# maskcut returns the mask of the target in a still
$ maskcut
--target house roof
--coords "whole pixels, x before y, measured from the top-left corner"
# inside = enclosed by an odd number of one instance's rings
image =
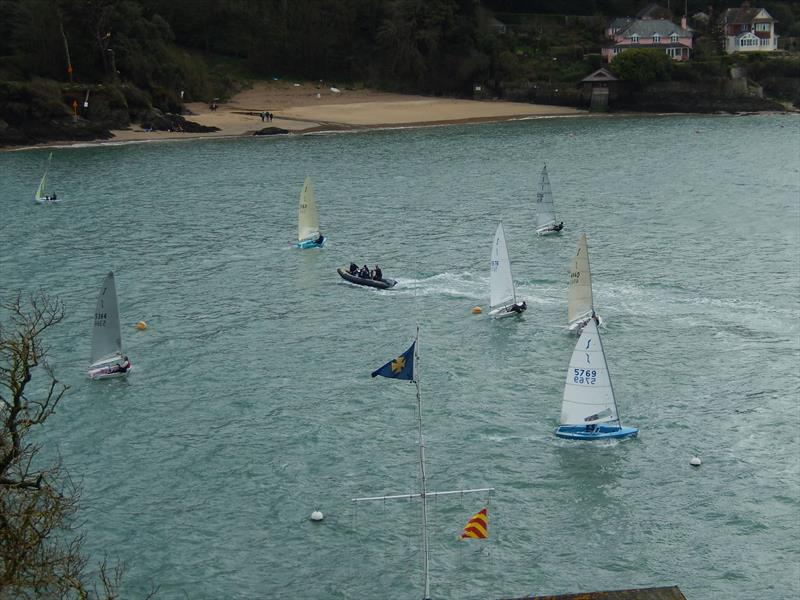
[[[639,37],[651,37],[656,34],[664,37],[668,37],[675,32],[680,37],[691,37],[692,33],[669,20],[663,19],[643,19],[633,21],[628,27],[618,34],[628,38],[634,35],[639,35]]]
[[[775,20],[767,11],[761,8],[752,8],[748,6],[744,6],[737,8],[729,8],[722,13],[722,21],[729,24],[748,24],[758,20],[764,22],[769,21],[774,23]],[[763,10],[765,17],[757,18]]]
[[[629,17],[617,17],[608,24],[608,28],[616,29],[623,28],[633,22],[633,19]]]
[[[588,76],[582,79],[581,82],[589,82],[612,81],[618,81],[618,78],[614,76],[611,72],[604,68],[600,68]]]

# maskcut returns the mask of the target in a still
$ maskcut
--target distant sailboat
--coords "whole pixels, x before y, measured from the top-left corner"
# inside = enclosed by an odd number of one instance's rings
[[[560,425],[555,431],[555,435],[561,438],[577,440],[591,440],[634,437],[638,434],[638,428],[622,427],[619,420],[617,404],[601,339],[594,319],[590,319],[584,328],[573,352],[567,374],[563,395]]]
[[[46,192],[47,180],[50,166],[52,159],[52,154],[50,152],[45,170],[35,193],[34,200],[38,203],[53,202],[58,201],[56,193],[52,195],[47,195]]]
[[[570,278],[568,292],[568,331],[579,334],[590,318],[595,314],[594,309],[591,276],[587,239],[584,232],[579,241],[577,251],[571,261],[570,268]],[[598,315],[598,324],[603,322]]]
[[[91,363],[86,374],[93,379],[100,379],[124,376],[133,368],[131,362],[122,352],[121,333],[114,274],[110,271],[105,278],[97,299],[92,330]]]
[[[552,192],[546,165],[542,169],[540,178],[539,187],[536,197],[537,223],[536,231],[538,236],[559,233],[563,228],[563,221],[557,225]]]
[[[299,199],[298,228],[298,242],[295,247],[302,248],[315,248],[320,247],[324,244],[325,238],[320,232],[318,215],[313,190],[311,179],[307,176],[304,182]]]
[[[490,316],[500,318],[522,313],[527,307],[526,302],[517,303],[510,262],[502,222],[497,227],[493,245],[490,266]]]

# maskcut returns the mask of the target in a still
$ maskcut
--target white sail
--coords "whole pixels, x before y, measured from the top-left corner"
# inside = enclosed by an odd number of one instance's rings
[[[318,215],[314,197],[312,183],[310,177],[306,177],[301,192],[299,200],[298,235],[298,241],[303,241],[309,239],[315,239],[319,237],[319,226]]]
[[[516,303],[515,292],[504,232],[502,222],[497,226],[492,252],[490,267],[490,304],[491,308]]]
[[[594,320],[590,320],[583,329],[572,355],[567,374],[562,403],[561,425],[583,425],[618,421],[618,414],[612,384],[599,333]]]
[[[52,153],[50,153],[48,159],[47,165],[44,173],[42,177],[39,185],[35,194],[35,200],[40,203],[45,197],[45,193],[48,173],[50,165],[52,158]]]
[[[537,223],[537,229],[548,226],[555,225],[556,219],[553,197],[546,166],[544,166],[540,177],[539,188],[536,197]]]
[[[578,249],[570,264],[570,278],[568,292],[568,319],[571,324],[577,320],[582,320],[591,315],[593,308],[593,299],[587,239],[584,233],[578,244]]]
[[[97,299],[92,330],[92,337],[91,360],[92,365],[112,360],[117,356],[122,354],[121,333],[114,274],[109,272],[104,281]]]

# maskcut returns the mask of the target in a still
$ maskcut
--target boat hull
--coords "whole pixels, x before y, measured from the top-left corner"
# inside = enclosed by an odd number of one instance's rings
[[[510,305],[508,306],[500,307],[493,310],[489,312],[489,316],[496,319],[504,318],[508,317],[521,315],[525,311],[527,307],[520,307],[520,310],[512,310],[512,306],[519,306],[517,305]]]
[[[103,379],[118,378],[126,376],[133,370],[133,364],[124,372],[113,370],[116,365],[105,365],[87,369],[87,375],[90,379],[97,380]]]
[[[560,438],[565,439],[588,441],[593,441],[607,439],[620,439],[637,436],[638,432],[638,428],[606,425],[597,425],[591,432],[585,425],[561,425],[555,431],[555,435]]]
[[[379,280],[367,279],[354,276],[342,268],[337,268],[337,273],[348,282],[367,287],[371,287],[379,289],[388,289],[394,287],[397,282],[392,279],[384,278]]]
[[[537,236],[560,235],[564,228],[559,229],[555,229],[551,226],[547,226],[536,230]]]
[[[327,238],[323,236],[322,242],[317,242],[316,239],[303,240],[294,245],[297,248],[303,249],[316,248],[322,248]]]

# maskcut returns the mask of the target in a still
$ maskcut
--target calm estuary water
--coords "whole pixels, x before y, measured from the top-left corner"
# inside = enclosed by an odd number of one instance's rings
[[[423,403],[430,491],[495,486],[489,507],[490,540],[459,542],[460,530],[487,498],[473,495],[440,498],[429,505],[432,596],[443,599],[490,598],[675,584],[690,598],[794,598],[800,579],[800,117],[782,115],[577,118],[271,139],[244,139],[55,149],[50,180],[63,203],[39,207],[31,201],[49,150],[0,154],[0,297],[41,287],[65,301],[69,316],[48,338],[55,373],[72,388],[42,434],[49,455],[58,452],[83,490],[80,524],[93,563],[107,556],[127,563],[124,597],[140,597],[154,584],[163,598],[407,599],[421,597],[419,504],[404,501],[351,506],[351,497],[409,493],[418,487],[414,385],[368,375],[409,346],[419,322]],[[640,427],[640,438],[611,445],[576,444],[554,438],[566,369],[575,340],[565,334],[568,263],[582,231],[588,233],[596,306],[607,322],[603,338],[624,424]],[[125,349],[136,368],[126,380],[95,382],[85,379],[95,298],[106,271],[116,271]],[[490,248],[498,220],[504,223],[518,292],[530,305],[523,319],[494,322],[469,310],[487,305]],[[305,175],[312,176],[327,248],[293,251],[298,195]],[[536,239],[532,196],[544,162],[550,174],[558,214],[567,227],[559,239]],[[352,260],[379,266],[400,284],[388,293],[344,284],[334,269]],[[315,507],[327,515],[319,525],[308,520]],[[698,470],[687,464],[695,454],[704,461]],[[143,319],[149,331],[133,329]]]

